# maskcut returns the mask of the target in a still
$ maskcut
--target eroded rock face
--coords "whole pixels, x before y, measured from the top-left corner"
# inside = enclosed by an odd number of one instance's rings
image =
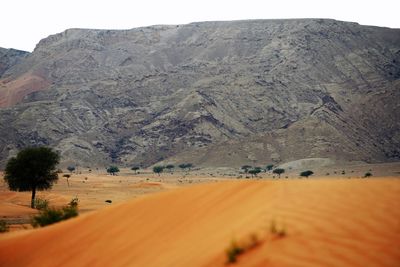
[[[6,71],[10,68],[19,63],[19,62],[30,54],[29,52],[13,49],[9,49],[1,48],[0,46],[0,79]]]
[[[190,161],[197,164],[235,166],[247,163],[281,162],[309,157],[325,157],[349,160],[382,161],[398,160],[400,156],[400,40],[400,30],[365,26],[332,20],[305,19],[301,20],[267,20],[195,23],[175,26],[157,26],[127,30],[94,30],[70,29],[42,40],[31,55],[9,69],[7,81],[2,81],[0,91],[12,91],[9,86],[29,74],[42,79],[42,85],[12,102],[0,94],[0,103],[7,103],[0,111],[0,156],[3,164],[8,157],[24,146],[42,144],[53,146],[60,150],[65,163],[74,162],[89,166],[113,162],[130,165],[139,163],[147,165],[160,161]]]

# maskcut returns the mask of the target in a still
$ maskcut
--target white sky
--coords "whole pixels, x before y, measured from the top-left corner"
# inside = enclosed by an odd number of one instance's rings
[[[198,21],[251,19],[296,18],[331,18],[340,20],[357,22],[364,25],[373,25],[400,28],[400,0],[382,0],[378,1],[362,0],[337,0],[333,1],[315,0],[277,0],[271,1],[263,0],[199,0],[195,1],[189,0],[144,0],[140,1],[126,0],[1,0],[0,7],[0,47],[11,48],[32,51],[37,43],[41,39],[69,28],[129,29],[136,27],[160,24],[183,24]]]

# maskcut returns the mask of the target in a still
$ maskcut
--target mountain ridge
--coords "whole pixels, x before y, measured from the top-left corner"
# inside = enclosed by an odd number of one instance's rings
[[[28,145],[52,145],[61,152],[66,164],[81,162],[89,166],[116,163],[124,165],[139,164],[146,166],[159,162],[180,162],[186,159],[198,164],[239,166],[246,163],[282,162],[310,157],[327,157],[343,160],[359,160],[372,162],[400,160],[400,115],[398,109],[400,81],[400,30],[366,26],[333,20],[315,19],[261,20],[193,23],[184,25],[153,26],[126,30],[98,30],[70,29],[42,40],[28,57],[5,72],[7,79],[0,78],[0,133],[0,152],[2,163],[19,149]]]

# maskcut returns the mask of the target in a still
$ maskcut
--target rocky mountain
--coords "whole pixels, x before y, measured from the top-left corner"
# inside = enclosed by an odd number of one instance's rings
[[[29,55],[29,52],[13,49],[9,49],[1,48],[0,46],[0,79],[4,72],[5,72],[10,68],[18,63],[24,58]]]
[[[60,150],[65,164],[77,163],[84,166],[104,165],[112,162],[129,166],[133,164],[151,165],[157,162],[178,162],[187,161],[206,166],[239,166],[246,163],[263,164],[270,162],[281,163],[297,159],[315,157],[373,162],[400,160],[400,30],[359,25],[355,23],[321,19],[297,19],[293,20],[264,20],[192,23],[185,25],[156,26],[126,30],[104,30],[70,29],[41,40],[32,53],[5,70],[0,80],[0,158],[2,164],[20,148],[31,145],[48,145]]]

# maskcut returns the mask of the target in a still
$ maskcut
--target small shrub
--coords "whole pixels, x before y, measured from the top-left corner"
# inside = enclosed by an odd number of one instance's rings
[[[107,173],[112,174],[110,175],[114,175],[118,172],[120,172],[119,168],[116,166],[111,166],[107,168]]]
[[[69,174],[64,174],[63,177],[67,178],[67,179],[71,177],[71,175]]]
[[[343,175],[345,175],[346,174],[344,169],[341,173]]]
[[[270,224],[270,233],[278,237],[282,237],[286,236],[286,230],[284,226],[280,227],[279,228],[274,220],[272,220]]]
[[[68,205],[71,207],[73,207],[77,208],[79,203],[79,199],[76,197],[72,199],[71,200]]]
[[[0,221],[0,233],[8,232],[9,231],[9,227],[7,223],[5,222],[7,221],[1,220]]]
[[[33,227],[41,227],[59,222],[70,218],[75,217],[78,215],[78,211],[76,207],[68,206],[61,208],[48,208],[41,211],[38,215],[34,216],[31,223]]]
[[[39,210],[43,210],[48,208],[49,202],[48,200],[40,198],[36,198],[35,201],[35,208]]]
[[[242,254],[244,252],[243,248],[240,247],[235,240],[232,240],[232,241],[229,247],[226,249],[227,263],[235,263],[237,260],[238,255]]]
[[[310,176],[314,174],[313,171],[309,170],[305,171],[304,171],[300,173],[300,176],[308,178]]]
[[[367,172],[366,174],[365,172],[364,178],[369,177],[373,176],[372,175],[372,173],[371,172]]]
[[[109,203],[110,203],[111,205],[112,201],[113,200],[107,200],[104,202]]]

